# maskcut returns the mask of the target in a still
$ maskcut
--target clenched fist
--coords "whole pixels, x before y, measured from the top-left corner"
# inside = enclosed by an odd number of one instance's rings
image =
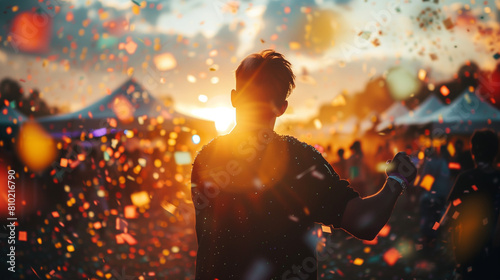
[[[386,172],[387,176],[396,176],[404,180],[407,186],[410,186],[415,179],[417,174],[417,169],[415,165],[411,161],[411,160],[407,154],[403,152],[398,152],[390,162],[386,168]]]

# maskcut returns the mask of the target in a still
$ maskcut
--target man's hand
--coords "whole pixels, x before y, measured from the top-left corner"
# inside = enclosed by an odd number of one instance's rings
[[[417,169],[415,165],[411,161],[411,160],[407,154],[403,152],[398,152],[390,162],[387,168],[386,167],[386,172],[387,176],[396,176],[404,180],[408,187],[415,179],[417,174]]]

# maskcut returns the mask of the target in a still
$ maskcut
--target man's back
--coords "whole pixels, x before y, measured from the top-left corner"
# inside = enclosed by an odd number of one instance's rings
[[[319,153],[312,147],[301,142],[290,136],[279,136],[270,130],[244,134],[235,132],[215,139],[200,152],[193,165],[192,188],[193,199],[196,209],[196,227],[199,247],[197,261],[196,279],[257,279],[284,278],[316,279],[317,275],[315,252],[318,235],[314,222],[340,227],[343,212],[348,201],[359,195],[348,186],[348,182],[341,180]]]

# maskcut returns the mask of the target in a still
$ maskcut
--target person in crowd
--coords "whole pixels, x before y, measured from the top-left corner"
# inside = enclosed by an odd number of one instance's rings
[[[415,184],[420,185],[426,176],[430,176],[432,178],[433,182],[429,189],[424,191],[421,195],[419,200],[420,218],[420,227],[424,248],[427,252],[431,252],[435,249],[436,241],[439,232],[433,228],[435,223],[439,221],[446,209],[446,200],[451,188],[452,184],[450,180],[450,172],[447,159],[449,155],[445,145],[440,147],[439,155],[434,148],[427,148],[425,151],[425,157],[422,166],[418,182]]]
[[[355,141],[350,147],[351,155],[348,160],[347,165],[348,167],[347,172],[348,178],[350,182],[355,188],[358,193],[363,197],[373,194],[374,190],[369,182],[367,182],[368,176],[368,169],[364,161],[364,156],[361,145],[361,141]]]
[[[470,150],[466,149],[463,140],[459,139],[457,139],[454,146],[455,148],[455,154],[452,158],[452,162],[455,163],[455,168],[450,169],[451,173],[451,177],[454,179],[457,177],[460,172],[472,169],[474,168],[474,163],[471,155]]]
[[[347,177],[346,173],[347,165],[347,161],[345,157],[344,158],[345,151],[343,148],[339,148],[337,151],[338,159],[339,160],[333,163],[332,162],[332,167],[334,167],[334,169],[341,178],[345,178]]]
[[[231,101],[236,110],[236,126],[229,134],[217,137],[201,150],[193,163],[192,176],[192,198],[196,213],[196,229],[198,244],[195,279],[317,279],[317,257],[315,253],[317,242],[311,242],[318,234],[314,224],[319,223],[343,229],[358,238],[372,240],[388,220],[400,194],[416,177],[416,168],[404,153],[398,153],[387,167],[388,177],[384,186],[376,195],[363,198],[349,186],[349,182],[341,179],[319,152],[312,147],[290,136],[280,135],[274,132],[275,119],[284,113],[288,105],[287,98],[295,85],[291,64],[282,55],[271,49],[250,55],[241,62],[236,71],[236,88],[231,93]]]
[[[497,133],[491,130],[476,130],[471,137],[471,153],[476,167],[459,174],[448,199],[449,206],[442,222],[450,228],[452,245],[457,266],[456,274],[459,279],[500,279],[500,271],[497,267],[500,263],[499,250],[499,228],[500,172],[494,165],[499,146]]]

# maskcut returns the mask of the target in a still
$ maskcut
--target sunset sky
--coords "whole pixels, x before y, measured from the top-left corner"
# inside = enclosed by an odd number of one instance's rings
[[[492,69],[497,63],[494,57],[498,40],[498,1],[350,1],[346,0],[242,1],[214,0],[128,1],[52,0],[50,4],[33,0],[19,2],[1,1],[0,78],[9,77],[19,80],[24,89],[39,88],[49,105],[67,106],[71,112],[83,108],[107,94],[130,77],[134,77],[155,96],[172,96],[176,109],[184,113],[229,124],[233,115],[228,96],[234,85],[234,71],[241,60],[250,53],[271,47],[285,54],[292,63],[298,80],[296,89],[290,98],[290,109],[285,119],[306,119],[316,114],[320,104],[331,102],[342,91],[352,94],[362,89],[370,78],[382,75],[398,64],[417,76],[420,69],[425,69],[430,83],[448,80],[466,60],[473,60],[483,69]]]

